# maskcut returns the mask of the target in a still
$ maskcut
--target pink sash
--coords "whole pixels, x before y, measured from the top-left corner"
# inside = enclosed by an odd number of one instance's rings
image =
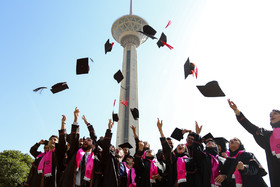
[[[94,165],[94,154],[92,151],[91,154],[88,156],[86,164],[86,168],[84,178],[84,180],[89,181],[90,181],[93,167]],[[79,169],[81,160],[85,153],[81,147],[77,152],[76,157],[76,170],[78,171]]]
[[[211,181],[210,179],[211,184],[219,186],[222,184],[215,182],[215,178],[219,176],[219,163],[218,158],[217,160],[218,155],[214,156],[210,154],[209,154],[211,157],[211,165],[212,169],[211,176]]]
[[[186,156],[182,156],[184,157],[177,157],[177,176],[178,184],[184,182],[186,182],[186,168],[184,159],[189,158]]]
[[[45,177],[49,177],[52,176],[52,155],[55,150],[56,149],[54,149],[50,151],[45,154],[41,160],[38,166],[37,170],[39,174],[42,173],[43,173]]]
[[[273,128],[273,132],[270,137],[270,145],[272,153],[272,154],[278,158],[280,158],[280,128]]]
[[[153,179],[152,178],[153,175],[157,175],[158,171],[157,166],[156,167],[155,162],[158,160],[155,159],[151,160],[147,159],[150,163],[150,181],[151,183],[155,183],[157,182]],[[142,159],[146,159],[145,158],[146,151],[145,151],[142,157]]]
[[[46,153],[44,152],[42,153],[41,153],[36,157],[37,159],[44,156]]]
[[[135,177],[136,179],[135,169],[133,168],[130,169],[126,162],[123,162],[124,165],[126,170],[127,176],[127,187],[136,187],[136,186]],[[132,181],[130,184],[130,175],[131,177],[131,181]]]
[[[242,178],[240,172],[236,169],[234,173],[233,173],[235,180],[236,184],[242,184]],[[231,158],[235,158],[240,155],[244,152],[244,150],[240,150],[236,155]],[[228,151],[227,153],[228,157],[230,155]]]

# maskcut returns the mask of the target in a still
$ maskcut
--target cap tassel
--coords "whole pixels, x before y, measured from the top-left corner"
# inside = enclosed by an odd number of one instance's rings
[[[129,98],[128,97],[125,101],[121,101],[121,104],[125,105],[127,108],[127,103]]]
[[[47,89],[47,87],[40,87],[35,89],[34,88],[33,92],[37,92],[40,91],[40,95],[43,89]]]
[[[196,66],[195,71],[195,75],[197,79],[198,72],[198,68]]]
[[[114,42],[112,42],[111,45],[111,50],[114,44]]]
[[[171,50],[173,49],[173,47],[165,42],[163,41],[161,42]]]
[[[117,99],[114,99],[113,108],[115,106],[116,100]]]
[[[171,20],[169,20],[168,23],[165,28],[166,28],[171,24]]]

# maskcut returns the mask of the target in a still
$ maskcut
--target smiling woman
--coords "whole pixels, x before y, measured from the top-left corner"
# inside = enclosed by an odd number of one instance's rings
[[[228,101],[229,105],[235,113],[238,121],[248,132],[254,136],[254,138],[258,145],[264,149],[266,153],[267,161],[269,172],[271,187],[279,187],[280,185],[280,177],[279,179],[278,174],[280,167],[280,147],[279,149],[280,141],[280,111],[276,110],[273,110],[270,114],[270,121],[272,128],[273,126],[273,131],[269,131],[262,128],[260,128],[251,123],[238,109],[236,105],[233,101],[229,100]]]

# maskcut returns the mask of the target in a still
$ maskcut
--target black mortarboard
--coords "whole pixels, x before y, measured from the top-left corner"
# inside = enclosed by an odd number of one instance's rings
[[[179,141],[182,139],[183,139],[182,129],[176,128],[174,128],[176,129],[172,132],[171,137]]]
[[[189,59],[189,57],[184,65],[184,69],[185,79],[187,78],[189,74],[193,74],[193,73],[195,69],[195,65],[192,63],[190,63]]]
[[[143,27],[143,31],[137,31],[153,39],[155,39],[157,38],[153,36],[155,35],[157,31],[152,28],[152,27],[148,25],[144,25]]]
[[[114,122],[115,121],[118,122],[119,120],[118,114],[113,112],[112,114],[112,118]]]
[[[126,143],[120,144],[119,147],[124,148],[128,148],[129,149],[133,148],[127,141]]]
[[[119,71],[114,74],[114,78],[119,84],[123,79],[124,77],[120,69]]]
[[[220,97],[225,96],[225,95],[219,86],[218,82],[216,81],[210,81],[212,82],[208,82],[205,86],[197,86],[197,87],[202,94],[206,97]]]
[[[221,152],[225,152],[226,150],[226,143],[228,143],[228,139],[227,141],[224,137],[216,137],[218,138],[214,138],[214,140],[216,143],[216,144],[221,146]]]
[[[114,46],[114,42],[110,43],[109,40],[110,39],[108,39],[105,44],[104,46],[105,48],[105,55],[108,51],[109,53],[112,49],[113,44]]]
[[[163,42],[167,43],[167,38],[165,34],[163,33],[162,33],[159,40],[158,40],[157,44],[159,48],[164,46]]]
[[[221,170],[220,173],[223,174],[230,176],[234,173],[237,163],[238,165],[238,160],[236,158],[228,157],[227,157]]]
[[[135,120],[137,120],[139,117],[139,112],[137,108],[133,108],[133,110],[131,107],[130,111],[131,110],[132,115]]]
[[[79,74],[87,74],[89,71],[88,58],[80,58],[82,59],[77,59],[76,68],[76,72],[77,76]]]
[[[32,91],[36,92],[40,91],[40,95],[43,89],[47,89],[47,87],[39,87],[37,88]]]
[[[202,137],[203,141],[204,141],[210,138],[214,140],[214,138],[212,134],[210,133],[206,134],[206,135]]]
[[[60,82],[62,83],[58,83],[52,86],[51,91],[54,95],[56,93],[62,91],[66,89],[70,89],[69,88],[66,82]]]

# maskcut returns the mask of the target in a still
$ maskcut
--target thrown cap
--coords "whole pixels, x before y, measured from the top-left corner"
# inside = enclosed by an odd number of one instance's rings
[[[136,120],[139,118],[139,112],[137,108],[132,108],[130,109],[132,114],[132,115],[135,121]]]
[[[89,71],[89,66],[88,62],[89,58],[79,58],[81,59],[77,59],[76,68],[76,72],[77,76],[79,74],[87,74]]]
[[[66,82],[60,82],[62,83],[58,83],[52,86],[51,91],[53,94],[57,93],[66,89],[70,89],[69,88]]]
[[[114,46],[114,42],[110,43],[109,40],[110,39],[108,39],[105,44],[104,46],[105,48],[105,55],[108,51],[109,53],[112,49],[113,44]]]
[[[152,28],[152,27],[148,25],[144,25],[143,27],[143,31],[137,31],[153,39],[155,39],[157,38],[153,36],[155,35],[157,31]]]
[[[221,97],[225,96],[225,95],[221,89],[217,81],[210,81],[212,82],[208,82],[205,86],[197,86],[197,87],[202,94],[206,97]]]
[[[119,71],[118,71],[114,74],[114,78],[119,84],[123,79],[124,77],[120,69]]]
[[[176,127],[173,132],[172,131],[171,137],[179,141],[182,139],[183,139],[182,129],[180,129]]]
[[[112,118],[114,122],[115,121],[118,122],[119,120],[118,114],[113,112],[112,114]]]
[[[184,65],[184,69],[185,79],[189,76],[187,75],[193,74],[193,73],[195,69],[195,65],[192,63],[190,63],[189,59],[189,57]]]
[[[126,143],[120,144],[119,147],[124,148],[128,148],[129,149],[134,148],[130,145],[132,144],[129,144],[127,141]]]
[[[164,41],[166,44],[167,40],[167,39],[166,35],[162,32],[162,33],[159,40],[158,40],[157,44],[159,48],[164,46],[164,42],[163,44]]]

